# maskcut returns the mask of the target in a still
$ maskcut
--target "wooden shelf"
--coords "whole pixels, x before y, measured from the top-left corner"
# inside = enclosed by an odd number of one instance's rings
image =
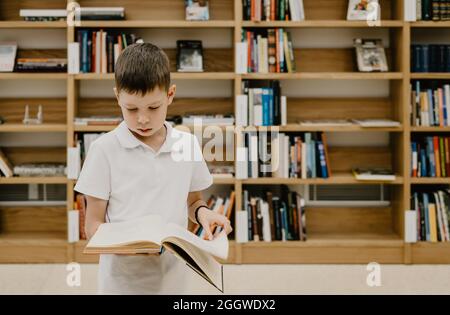
[[[305,126],[293,124],[289,124],[285,126],[274,126],[279,128],[279,132],[321,132],[319,131],[328,132],[402,132],[404,127],[392,127],[374,128],[370,128],[362,127],[357,125],[349,126]]]
[[[411,22],[410,25],[411,27],[416,28],[450,28],[450,22],[448,21],[419,21],[415,22]]]
[[[450,185],[450,177],[428,177],[430,178],[422,177],[419,178],[413,177],[410,179],[410,183],[413,184],[431,184],[429,185],[445,184]]]
[[[154,20],[149,21],[143,20],[127,20],[123,21],[82,21],[78,27],[95,28],[234,28],[236,22],[224,20],[222,21],[217,20],[203,21],[166,20],[160,20],[162,21]]]
[[[242,79],[263,80],[290,80],[313,79],[324,79],[332,80],[336,79],[357,80],[398,80],[403,78],[403,73],[397,72],[371,73],[349,72],[301,72],[297,73],[272,73],[264,74],[256,73],[246,74],[242,74]]]
[[[63,124],[49,124],[35,125],[13,124],[5,123],[7,124],[4,124],[0,125],[0,132],[66,132],[67,130],[67,125]]]
[[[428,242],[419,242],[417,243],[411,244],[411,262],[414,264],[450,264],[450,242],[438,242],[434,243]]]
[[[234,185],[236,181],[235,178],[222,178],[214,177],[213,175],[213,184],[220,185]]]
[[[450,132],[450,127],[429,127],[418,126],[416,127],[411,127],[411,132]]]
[[[435,80],[444,79],[450,79],[450,73],[411,73],[411,79],[431,79]]]
[[[99,125],[91,126],[93,125],[88,126],[80,125],[74,125],[74,131],[77,132],[107,132],[111,131],[117,127],[117,125]]]
[[[0,177],[0,184],[67,184],[68,181],[66,177]]]
[[[335,28],[378,28],[395,27],[399,28],[404,26],[404,21],[386,20],[380,22],[380,26],[370,26],[364,21],[331,20],[306,20],[304,21],[272,21],[268,22],[264,21],[259,22],[247,21],[242,21],[242,27],[249,27],[253,28],[257,27],[272,28]]]
[[[67,255],[67,247],[68,249],[67,237],[65,233],[31,232],[26,233],[20,232],[16,232],[14,233],[6,233],[0,234],[0,263],[22,263],[26,262],[41,263],[64,263],[68,262]]]
[[[404,249],[404,241],[394,234],[386,234],[382,235],[374,234],[362,234],[352,233],[346,234],[310,235],[308,240],[304,242],[296,241],[288,241],[284,242],[278,241],[268,243],[266,242],[251,242],[242,244],[241,259],[243,263],[257,264],[262,263],[267,264],[294,263],[368,263],[372,261],[376,261],[380,263],[403,263],[404,259],[403,255]]]
[[[171,75],[171,79],[184,80],[233,80],[236,75],[231,72],[224,72],[210,73],[206,72],[200,73],[186,73],[172,72]],[[74,75],[76,80],[114,80],[114,74],[112,73],[103,74],[89,73],[78,74]]]
[[[67,73],[0,73],[0,79],[9,80],[17,80],[21,79],[23,80],[27,79],[38,80],[64,80],[68,77]]]
[[[290,178],[253,178],[240,180],[242,184],[255,185],[282,185],[280,184],[289,185],[304,185],[308,184],[311,185],[350,184],[395,184],[395,185],[403,183],[403,176],[397,176],[395,181],[360,181],[356,180],[352,174],[348,173],[338,173],[329,178],[310,178],[306,179]]]
[[[38,22],[30,21],[0,21],[0,28],[11,29],[62,29],[67,28],[67,22],[65,21],[56,21],[42,22],[36,21]]]

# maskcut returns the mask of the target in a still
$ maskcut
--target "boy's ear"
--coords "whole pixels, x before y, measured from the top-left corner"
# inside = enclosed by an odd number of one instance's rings
[[[118,92],[116,87],[113,87],[113,90],[117,100],[118,102],[119,100]]]
[[[170,86],[168,90],[168,106],[172,104],[174,97],[176,93],[176,85],[174,84]]]

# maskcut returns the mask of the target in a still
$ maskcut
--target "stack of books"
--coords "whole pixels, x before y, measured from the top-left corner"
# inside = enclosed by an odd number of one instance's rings
[[[15,72],[67,72],[67,58],[17,58],[15,68]]]
[[[425,137],[417,137],[411,141],[411,177],[450,177],[450,137],[440,136],[429,136]]]
[[[286,20],[301,21],[305,19],[305,13],[303,0],[243,0],[243,16],[244,20],[259,21],[275,21],[277,20],[282,21]]]

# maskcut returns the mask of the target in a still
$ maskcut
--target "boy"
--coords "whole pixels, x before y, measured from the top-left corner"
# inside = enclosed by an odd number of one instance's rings
[[[168,107],[172,102],[175,95],[176,85],[170,85],[170,69],[168,57],[160,48],[148,43],[131,45],[124,50],[117,60],[115,71],[115,94],[123,115],[124,121],[112,131],[102,136],[92,143],[76,185],[75,190],[86,195],[87,202],[86,227],[87,238],[92,237],[99,225],[105,222],[119,222],[151,214],[161,215],[165,220],[187,227],[187,219],[200,224],[205,230],[207,238],[212,239],[211,228],[215,225],[222,226],[228,235],[232,230],[229,220],[224,216],[209,210],[200,193],[212,184],[212,177],[203,158],[199,144],[194,135],[174,129],[165,120]],[[171,254],[164,252],[163,254],[134,256],[116,255],[101,255],[99,266],[99,293],[118,294],[153,294],[162,292],[164,279],[169,275],[176,275],[174,280],[182,291],[184,270],[181,262]],[[175,159],[176,154],[183,154],[184,150],[188,150],[201,159]]]

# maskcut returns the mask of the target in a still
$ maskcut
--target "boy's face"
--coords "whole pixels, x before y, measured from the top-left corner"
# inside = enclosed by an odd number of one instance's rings
[[[130,94],[125,91],[118,92],[115,87],[114,90],[118,103],[121,108],[124,119],[129,129],[136,134],[144,138],[149,137],[155,134],[163,127],[167,112],[167,108],[172,102],[175,95],[176,86],[172,85],[167,92],[157,86],[153,91],[149,92],[144,95],[140,94]]]

